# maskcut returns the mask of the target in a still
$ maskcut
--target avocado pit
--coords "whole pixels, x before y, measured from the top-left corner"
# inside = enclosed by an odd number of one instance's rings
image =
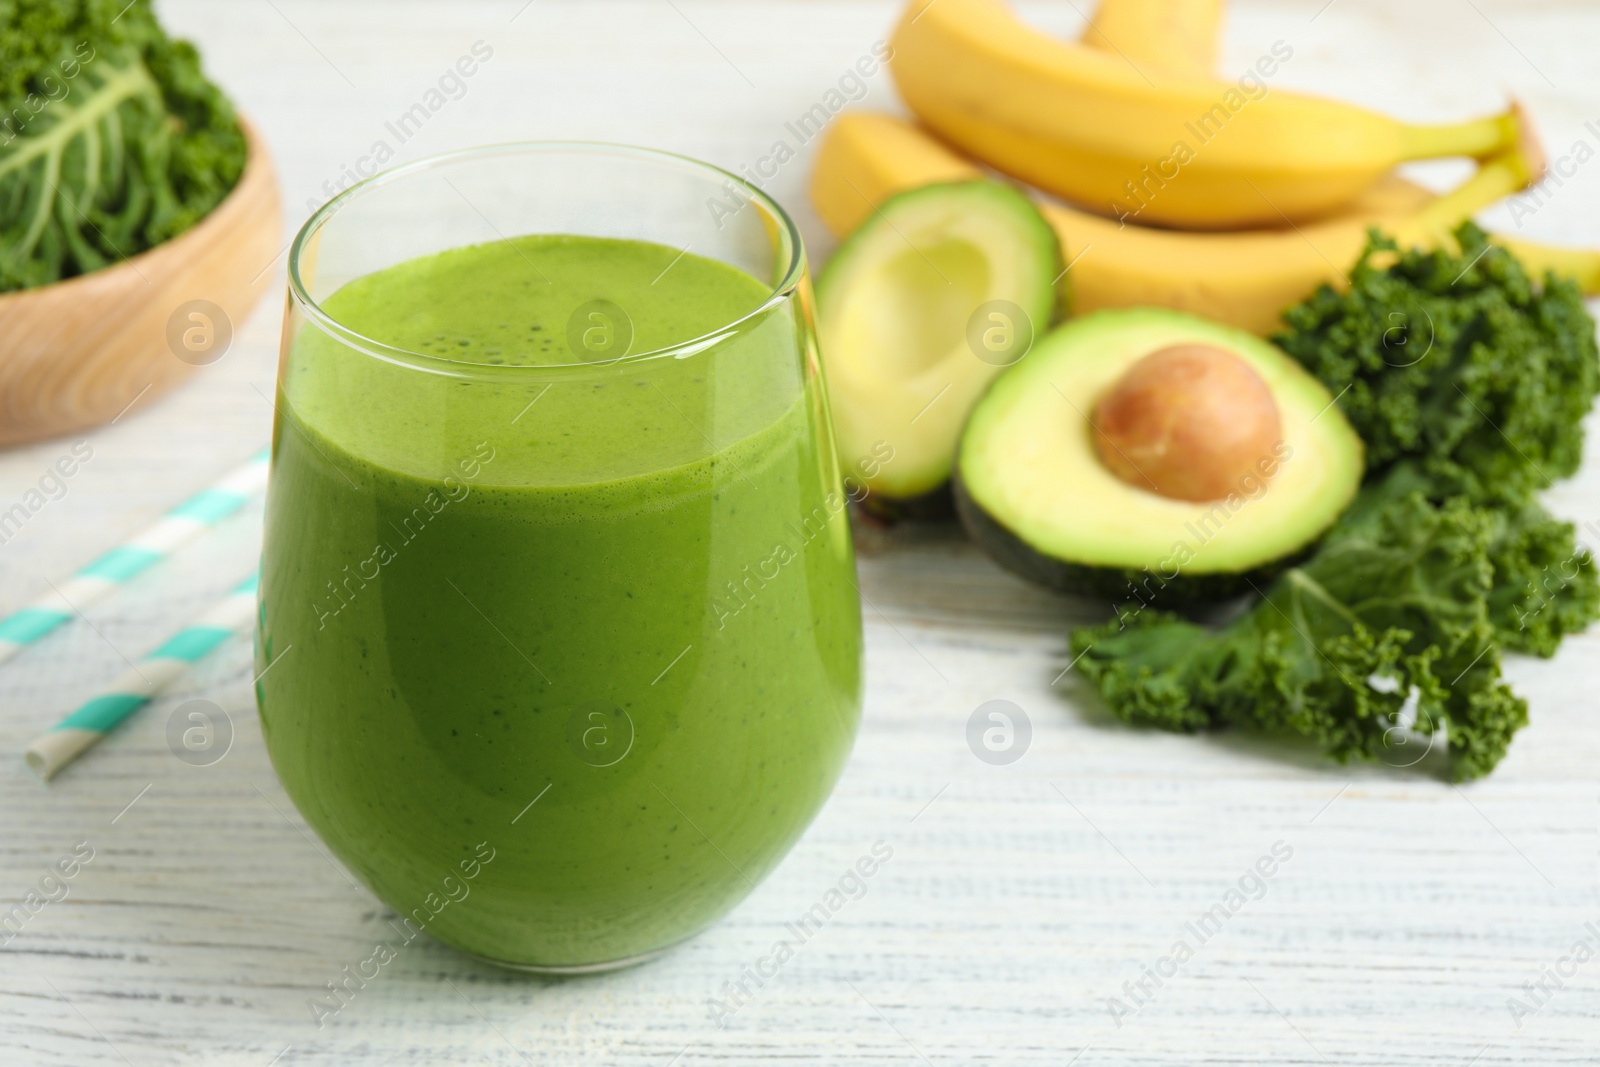
[[[1238,490],[1241,479],[1253,473],[1283,438],[1279,408],[1268,385],[1247,361],[1218,346],[1189,343],[1160,348],[1136,361],[1096,403],[1091,421],[1094,446],[1103,465],[1124,483],[1168,498],[1198,502],[1219,500]]]

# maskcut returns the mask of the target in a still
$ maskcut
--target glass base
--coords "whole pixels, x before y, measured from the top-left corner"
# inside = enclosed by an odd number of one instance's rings
[[[684,942],[680,941],[666,946],[631,956],[613,960],[586,964],[549,965],[511,962],[469,952],[464,953],[475,959],[505,969],[523,973],[551,977],[572,977],[607,973],[625,969],[653,961],[670,952]]]

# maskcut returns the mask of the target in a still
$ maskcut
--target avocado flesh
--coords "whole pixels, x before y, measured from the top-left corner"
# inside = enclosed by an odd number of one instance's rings
[[[1027,359],[1002,377],[977,404],[960,442],[955,490],[957,507],[970,532],[998,561],[1020,574],[1065,591],[1184,601],[1228,597],[1269,576],[1308,549],[1344,511],[1358,489],[1364,469],[1363,447],[1326,388],[1283,352],[1255,336],[1177,312],[1154,309],[1102,311],[1067,324],[1038,341]],[[1090,418],[1097,402],[1135,361],[1163,347],[1188,343],[1217,346],[1245,360],[1264,380],[1277,403],[1284,436],[1279,454],[1264,459],[1272,477],[1241,475],[1237,491],[1221,500],[1201,503],[1166,498],[1118,480],[1103,464],[1094,448]]]
[[[844,473],[865,483],[871,494],[894,501],[915,501],[948,482],[961,428],[975,401],[1015,355],[1019,359],[1027,348],[1004,348],[993,363],[979,358],[969,340],[969,324],[978,310],[991,301],[1005,301],[1023,311],[1022,329],[1040,337],[1058,313],[1062,259],[1056,235],[1023,193],[994,181],[967,181],[926,186],[894,196],[842,244],[817,281],[819,337],[835,433]]]

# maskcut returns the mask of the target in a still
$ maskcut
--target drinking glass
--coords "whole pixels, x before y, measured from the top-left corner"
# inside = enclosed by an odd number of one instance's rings
[[[550,972],[597,970],[641,960],[694,934],[727,912],[771,871],[826,800],[852,745],[861,699],[860,609],[842,479],[829,429],[803,247],[793,222],[761,191],[722,170],[670,154],[614,145],[535,142],[458,152],[394,169],[352,187],[314,213],[293,243],[278,382],[256,653],[260,718],[273,765],[289,797],[330,850],[393,910],[376,968],[424,932],[494,963]],[[726,311],[715,323],[683,326],[712,304]]]

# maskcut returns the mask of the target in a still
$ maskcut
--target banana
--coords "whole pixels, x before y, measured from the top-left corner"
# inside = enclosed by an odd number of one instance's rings
[[[1281,41],[1236,83],[1139,71],[1114,54],[1041,34],[1018,22],[1000,0],[912,0],[893,35],[890,67],[903,99],[925,124],[948,141],[1004,172],[1087,207],[1123,219],[1197,229],[1223,229],[1300,222],[1334,212],[1349,203],[1401,161],[1449,156],[1489,157],[1515,147],[1526,123],[1518,107],[1496,116],[1443,126],[1411,126],[1367,110],[1286,90],[1268,90],[1268,80],[1294,52]]]
[[[1082,40],[1086,45],[1117,53],[1133,63],[1203,77],[1214,73],[1220,42],[1224,0],[1102,0]],[[1600,295],[1600,252],[1540,244],[1502,235],[1493,235],[1493,242],[1507,248],[1538,277],[1548,271],[1574,279],[1586,296]],[[1371,222],[1380,215],[1403,214],[1418,210],[1435,197],[1430,191],[1390,172],[1341,214]]]
[[[1600,252],[1588,249],[1549,245],[1493,233],[1491,242],[1507,249],[1520,261],[1532,276],[1541,279],[1547,272],[1572,279],[1586,297],[1600,295]]]
[[[1081,39],[1086,46],[1119,55],[1137,70],[1173,77],[1211,78],[1216,68],[1224,0],[1101,0]]]
[[[1056,230],[1069,261],[1075,313],[1132,306],[1162,306],[1194,313],[1265,335],[1278,326],[1280,312],[1326,282],[1338,284],[1363,247],[1368,225],[1376,225],[1404,243],[1436,243],[1475,211],[1519,189],[1543,173],[1543,162],[1532,142],[1481,165],[1476,175],[1451,193],[1437,197],[1399,178],[1384,179],[1362,198],[1363,212],[1298,227],[1217,234],[1153,229],[1129,225],[1047,201],[1039,206]],[[855,111],[836,117],[820,147],[809,191],[819,215],[835,234],[848,233],[892,193],[931,182],[972,178],[982,171],[908,122],[887,114]],[[1600,281],[1600,253],[1564,253],[1590,285]],[[1515,249],[1535,270],[1542,266],[1538,250],[1525,246]]]

